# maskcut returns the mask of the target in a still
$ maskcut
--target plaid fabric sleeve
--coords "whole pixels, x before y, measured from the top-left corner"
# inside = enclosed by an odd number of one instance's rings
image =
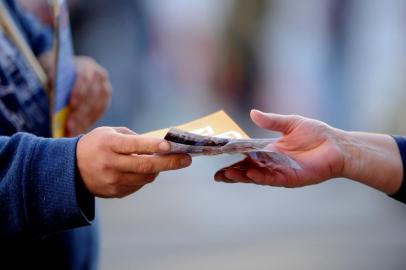
[[[47,51],[51,50],[53,42],[52,32],[50,28],[44,25],[33,15],[19,8],[15,1],[16,0],[4,0],[9,8],[11,14],[14,18],[21,29],[23,34],[26,38],[32,49],[35,55],[38,56]]]

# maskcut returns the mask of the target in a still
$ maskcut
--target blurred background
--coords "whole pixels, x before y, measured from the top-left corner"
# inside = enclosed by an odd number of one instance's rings
[[[250,123],[248,111],[255,107],[269,112],[296,114],[317,118],[343,129],[383,132],[391,134],[406,134],[406,0],[309,0],[305,1],[283,0],[119,0],[71,1],[71,16],[76,54],[94,56],[109,72],[114,88],[113,101],[109,111],[99,125],[127,126],[140,133],[189,121],[223,108],[253,137],[278,136],[260,130]],[[125,200],[99,200],[101,231],[101,269],[175,269],[256,269],[381,269],[396,270],[405,269],[406,232],[406,207],[382,194],[353,182],[339,179],[317,186],[294,190],[254,186],[217,184],[212,179],[216,170],[241,157],[196,158],[192,168],[183,171],[162,174],[158,181]],[[40,14],[45,21],[49,20],[44,12],[42,0],[21,0],[29,8]]]

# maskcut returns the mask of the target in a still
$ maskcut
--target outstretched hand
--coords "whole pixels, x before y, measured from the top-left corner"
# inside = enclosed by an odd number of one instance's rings
[[[230,183],[239,182],[273,186],[294,187],[300,187],[308,185],[317,184],[331,178],[342,176],[345,162],[343,144],[344,138],[341,131],[333,128],[319,121],[297,116],[293,116],[263,113],[254,109],[251,113],[251,117],[254,123],[262,128],[282,133],[284,135],[273,145],[268,146],[283,154],[287,155],[294,160],[300,165],[301,169],[296,169],[283,166],[261,167],[257,166],[249,158],[221,170],[216,173],[215,178],[216,180]]]
[[[190,156],[183,154],[171,155],[167,154],[170,149],[169,143],[162,139],[154,138],[136,134],[132,131],[126,128],[101,127],[96,129],[81,137],[77,145],[77,167],[82,180],[85,186],[90,193],[98,197],[107,198],[121,198],[129,195],[137,191],[147,184],[153,182],[160,172],[184,168],[189,166],[192,161]]]

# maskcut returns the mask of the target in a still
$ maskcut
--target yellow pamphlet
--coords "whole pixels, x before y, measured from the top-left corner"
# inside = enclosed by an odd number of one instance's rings
[[[204,136],[210,136],[227,138],[238,139],[247,139],[250,137],[232,120],[233,119],[222,110],[209,115],[187,123],[176,126],[174,127],[181,130]],[[169,130],[169,128],[154,131],[144,134],[153,137],[164,138],[166,134]]]

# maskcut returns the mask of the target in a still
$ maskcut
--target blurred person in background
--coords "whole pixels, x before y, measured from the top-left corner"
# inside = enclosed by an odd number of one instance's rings
[[[273,145],[267,146],[271,150],[275,150],[292,158],[299,164],[300,168],[296,169],[277,165],[269,167],[259,167],[248,158],[229,167],[221,170],[215,176],[215,180],[230,183],[251,183],[261,185],[292,188],[318,184],[333,178],[347,178],[364,184],[387,194],[400,201],[406,203],[406,185],[404,180],[406,167],[406,137],[392,137],[387,135],[357,132],[348,132],[331,127],[324,123],[319,121],[299,116],[272,114],[268,114],[254,110],[251,113],[251,117],[255,124],[262,128],[272,131],[280,132],[284,135]]]
[[[16,45],[2,28],[0,34],[0,81],[1,85],[0,102],[0,135],[10,136],[18,132],[27,132],[39,136],[50,137],[49,101],[48,97],[32,68]],[[62,265],[68,269],[94,269],[97,258],[97,228],[95,224],[86,228],[74,230],[54,235],[41,240],[17,242],[10,242],[2,247],[8,249],[6,254],[18,255],[18,258],[25,258],[19,262],[35,268],[50,269],[61,269]],[[75,136],[85,131],[97,120],[101,117],[109,102],[111,92],[111,88],[106,71],[91,59],[78,56],[75,60],[77,76],[70,102],[71,112],[67,126],[67,131],[70,136]],[[44,68],[49,78],[53,78],[52,35],[50,29],[41,25],[35,17],[21,10],[13,0],[2,0],[5,7],[35,56]],[[35,262],[39,263],[37,268]]]
[[[145,82],[149,75],[156,78],[156,74],[150,75],[147,56],[153,37],[148,16],[145,6],[150,1],[136,0],[125,0],[117,2],[106,0],[90,0],[86,1],[76,1],[71,13],[73,38],[75,51],[85,55],[90,55],[95,58],[109,70],[109,77],[116,91],[112,92],[112,99],[111,108],[103,118],[103,123],[107,125],[128,125],[128,123],[143,123],[148,122],[143,114],[144,110],[150,106],[146,99],[158,100],[162,97],[156,95],[158,87],[154,87],[149,91],[145,90]],[[163,80],[159,80],[155,83],[159,83]],[[134,127],[138,130],[140,126]]]
[[[273,1],[261,0],[246,1],[244,0],[236,0],[232,2],[231,11],[227,20],[224,32],[224,38],[219,55],[218,71],[215,75],[216,87],[216,92],[225,102],[233,104],[233,106],[238,107],[242,110],[251,107],[255,101],[256,93],[258,89],[260,57],[258,51],[266,14],[270,7]]]
[[[17,4],[22,8],[34,14],[42,23],[50,26],[53,25],[53,18],[48,4],[48,0],[17,0]],[[74,8],[78,7],[78,3],[79,4],[77,0],[67,0],[70,10],[74,9]]]

